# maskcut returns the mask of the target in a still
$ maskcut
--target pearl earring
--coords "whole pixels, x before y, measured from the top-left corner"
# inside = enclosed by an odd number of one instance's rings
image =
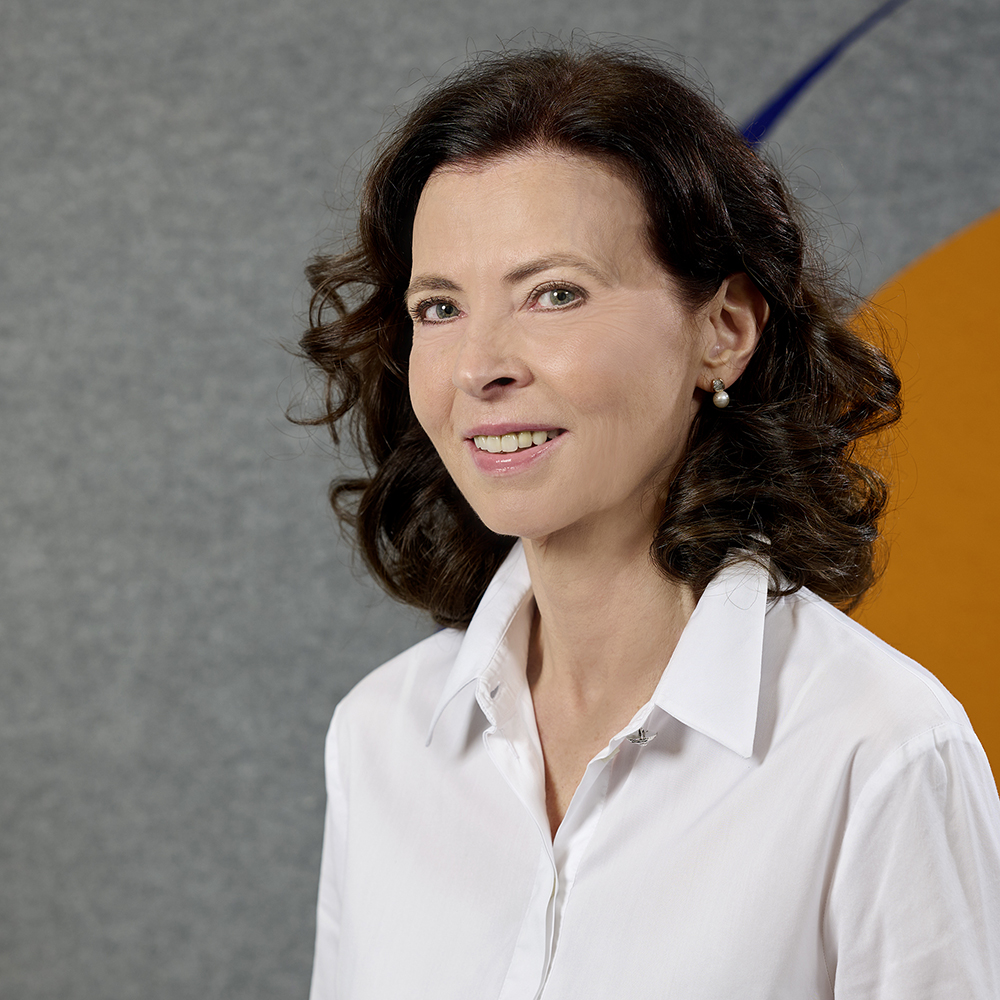
[[[720,379],[715,379],[712,383],[712,389],[714,393],[712,399],[714,406],[721,409],[729,406],[730,398],[725,389],[724,382]]]

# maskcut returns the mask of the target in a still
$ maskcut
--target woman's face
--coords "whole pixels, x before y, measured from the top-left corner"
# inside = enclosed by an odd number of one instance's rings
[[[413,227],[413,268],[406,300],[414,325],[408,384],[415,413],[464,497],[493,532],[541,540],[569,531],[639,531],[647,538],[656,518],[653,488],[661,484],[682,454],[697,406],[696,385],[707,382],[704,361],[712,346],[711,324],[685,306],[670,277],[647,251],[645,210],[631,186],[591,159],[558,152],[540,151],[479,164],[450,166],[434,171],[422,192]]]

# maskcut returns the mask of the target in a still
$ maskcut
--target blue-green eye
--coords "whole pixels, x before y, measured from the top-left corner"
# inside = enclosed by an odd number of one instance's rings
[[[577,302],[580,298],[580,293],[571,288],[560,286],[547,289],[540,293],[537,300],[538,304],[544,309],[556,309],[563,308]]]
[[[415,318],[420,321],[433,323],[447,321],[460,316],[460,310],[454,303],[446,301],[430,301],[420,303],[413,311]]]

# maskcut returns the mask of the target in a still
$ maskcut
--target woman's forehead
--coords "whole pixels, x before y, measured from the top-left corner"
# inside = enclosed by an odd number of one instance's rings
[[[637,248],[648,262],[648,215],[634,188],[597,160],[557,150],[540,150],[483,161],[444,165],[431,175],[420,197],[413,229],[414,270],[420,266],[422,257],[462,259],[495,253],[534,256],[555,255],[578,251],[606,260],[613,267],[635,255]]]

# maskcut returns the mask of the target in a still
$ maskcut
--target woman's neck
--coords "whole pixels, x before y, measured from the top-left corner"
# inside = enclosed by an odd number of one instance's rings
[[[616,530],[611,537],[594,538],[564,537],[524,542],[538,612],[532,637],[527,676],[534,692],[541,686],[567,700],[567,705],[585,714],[599,706],[617,707],[618,714],[631,704],[632,712],[648,700],[695,605],[694,597],[687,587],[667,580],[649,558],[650,530]]]

